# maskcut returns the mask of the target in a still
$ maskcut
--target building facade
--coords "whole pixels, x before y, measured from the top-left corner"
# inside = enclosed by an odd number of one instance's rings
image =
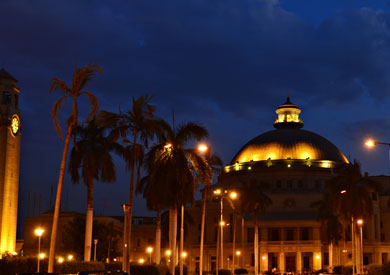
[[[17,83],[16,79],[3,69],[0,69],[0,256],[5,253],[15,253],[18,201],[19,174],[21,126],[20,120],[19,99],[20,90],[16,87]]]
[[[258,215],[259,241],[259,263],[260,271],[269,271],[275,269],[281,272],[302,272],[306,270],[317,270],[339,265],[352,265],[352,252],[350,228],[346,228],[346,239],[331,247],[326,238],[325,230],[317,218],[317,210],[312,203],[322,200],[326,182],[335,176],[335,171],[349,164],[348,160],[340,150],[326,139],[314,133],[301,129],[304,123],[299,117],[301,110],[288,99],[276,111],[277,117],[274,123],[275,130],[262,134],[250,141],[236,154],[230,165],[224,167],[219,179],[220,183],[214,188],[222,188],[228,192],[237,188],[243,183],[253,181],[267,187],[266,194],[272,199],[272,204],[268,205],[266,215]],[[223,220],[225,224],[223,228],[223,253],[219,253],[223,264],[219,264],[219,268],[231,268],[244,267],[250,270],[254,268],[254,247],[253,242],[254,230],[253,219],[248,216],[242,216],[234,210],[236,202],[224,198]],[[373,215],[364,221],[363,232],[363,261],[365,265],[375,263],[384,263],[389,260],[390,246],[390,212],[389,177],[369,177],[378,182],[385,188],[380,194],[372,192]],[[220,234],[220,201],[216,201],[211,196],[207,205],[204,262],[204,270],[215,270],[217,263],[217,244]],[[191,270],[197,270],[199,265],[199,252],[201,209],[199,204],[190,209],[197,226],[192,226],[186,240],[189,257],[186,261]],[[241,200],[238,194],[237,201]]]

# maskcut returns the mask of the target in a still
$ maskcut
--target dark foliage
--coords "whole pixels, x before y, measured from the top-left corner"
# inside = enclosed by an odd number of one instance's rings
[[[238,274],[236,275],[243,274],[248,274],[248,270],[243,268],[239,268],[234,270],[234,274]]]

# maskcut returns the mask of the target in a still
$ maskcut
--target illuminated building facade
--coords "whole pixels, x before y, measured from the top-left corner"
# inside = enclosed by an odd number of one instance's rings
[[[20,127],[20,111],[18,107],[20,90],[16,87],[18,81],[3,69],[0,69],[0,258],[3,253],[10,253],[15,252],[17,219],[18,199],[19,172],[20,154],[20,140],[21,136]]]
[[[278,116],[274,123],[276,129],[257,136],[242,147],[232,160],[231,164],[225,167],[220,175],[218,187],[227,190],[233,190],[245,182],[254,181],[263,186],[268,186],[266,192],[273,202],[267,209],[267,215],[258,215],[259,241],[259,262],[260,272],[275,269],[281,272],[302,272],[306,270],[317,270],[331,266],[344,265],[352,265],[350,233],[346,233],[346,239],[330,250],[325,231],[317,219],[317,209],[311,205],[315,202],[321,200],[325,189],[325,183],[334,176],[338,168],[348,165],[349,161],[339,149],[326,139],[312,132],[301,129],[304,123],[299,117],[301,110],[288,99],[276,111]],[[224,214],[225,228],[224,226],[223,268],[244,267],[250,270],[254,268],[254,227],[252,218],[248,216],[241,217],[238,213],[233,211],[230,203],[225,199]],[[390,194],[388,186],[381,194],[372,193],[374,213],[364,224],[364,254],[363,258],[364,264],[383,263],[389,261],[390,247]],[[219,203],[210,196],[207,206],[204,263],[204,270],[214,270],[216,266],[216,245],[219,235],[218,231],[220,215]],[[197,226],[191,226],[186,241],[190,257],[187,261],[192,271],[199,267],[199,249],[201,216],[200,203],[190,209]],[[388,177],[369,177],[386,185]],[[238,250],[240,255],[235,254]]]

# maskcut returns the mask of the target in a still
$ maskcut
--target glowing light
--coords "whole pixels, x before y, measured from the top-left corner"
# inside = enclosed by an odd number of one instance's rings
[[[330,162],[328,161],[323,161],[321,166],[324,168],[329,168],[330,166]]]
[[[220,221],[220,226],[225,226],[225,222],[224,221]]]
[[[268,156],[267,154],[265,158],[268,160],[276,159],[276,154],[274,153],[269,153]]]
[[[197,149],[201,152],[206,152],[208,150],[208,146],[204,144],[202,144],[198,146]]]
[[[43,234],[45,230],[41,228],[38,228],[34,230],[35,235],[40,237],[41,235],[42,237],[42,233]]]
[[[67,257],[70,262],[73,258],[73,255],[68,255],[68,257]]]
[[[40,253],[39,256],[40,259],[44,259],[46,256],[46,254],[44,253]]]
[[[152,253],[153,252],[153,248],[151,247],[147,247],[146,251],[149,253]]]
[[[266,256],[262,256],[262,260],[266,260]]]
[[[116,262],[117,260],[117,258],[114,258],[113,261]]]
[[[164,147],[166,149],[168,149],[172,147],[172,144],[171,143],[167,143]]]
[[[232,191],[231,193],[230,191],[229,197],[232,199],[236,199],[238,195],[236,192]]]
[[[17,254],[17,252],[13,251],[11,254],[14,256],[18,255]]]
[[[287,167],[290,168],[291,166],[291,164],[288,164]]]
[[[235,165],[235,169],[237,170],[241,169],[240,168],[238,161]]]
[[[64,262],[64,258],[60,257],[58,259],[58,263],[63,263]]]
[[[358,225],[361,226],[362,226],[364,222],[363,219],[358,219],[357,222]]]
[[[183,259],[184,258],[187,257],[187,252],[184,251],[182,254]]]
[[[146,261],[142,258],[140,258],[139,261],[140,264],[142,264]]]
[[[370,139],[366,141],[365,144],[366,146],[370,148],[375,146],[376,144],[376,142],[371,139]]]
[[[349,251],[347,249],[343,249],[342,251],[343,253],[347,253]]]
[[[220,195],[222,191],[220,190],[222,189],[218,189],[214,190],[214,192],[215,195]]]
[[[237,256],[240,256],[241,255],[241,251],[237,250],[236,253]]]
[[[348,191],[344,190],[341,190],[340,193],[342,194],[344,194]]]
[[[320,258],[320,256],[318,255],[316,255],[316,259],[319,260]]]
[[[251,170],[251,166],[250,167],[249,165],[248,170]]]
[[[172,252],[171,250],[166,250],[165,253],[166,256],[171,256]]]
[[[309,158],[310,159],[311,158],[311,154],[308,152],[303,152],[300,154],[300,158],[303,159],[308,159]]]

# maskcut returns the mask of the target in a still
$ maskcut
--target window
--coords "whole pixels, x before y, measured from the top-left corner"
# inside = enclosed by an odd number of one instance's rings
[[[282,181],[281,180],[277,180],[276,184],[276,188],[281,188],[282,186]]]
[[[292,180],[287,180],[287,184],[286,182],[287,186],[288,187],[286,188],[291,189],[293,188],[293,184]]]
[[[292,228],[287,228],[286,231],[286,240],[289,241],[293,241],[294,239],[294,229]]]
[[[310,238],[310,233],[309,235],[310,228],[301,228],[301,240],[309,240]]]
[[[298,182],[298,188],[302,188],[303,186],[303,182],[304,181],[300,180]]]
[[[254,240],[254,228],[247,228],[247,242],[253,242]]]
[[[269,240],[272,241],[280,241],[280,232],[279,228],[269,228]]]
[[[9,104],[11,101],[11,96],[10,92],[4,91],[3,94],[2,100],[2,104]]]

